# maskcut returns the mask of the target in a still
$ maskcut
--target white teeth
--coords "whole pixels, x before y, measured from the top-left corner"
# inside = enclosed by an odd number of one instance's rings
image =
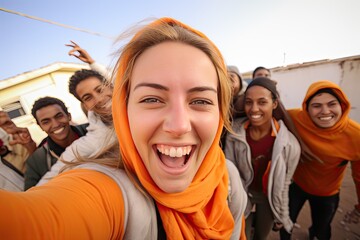
[[[53,133],[58,134],[64,130],[64,126],[63,128],[61,128],[55,131],[53,131]]]
[[[325,121],[331,120],[333,118],[330,116],[328,117],[320,117],[320,120]]]
[[[171,147],[170,150],[170,157],[175,157],[176,156],[177,150],[175,148]]]
[[[251,118],[256,119],[258,119],[262,116],[260,115],[251,115]]]
[[[157,150],[161,153],[165,155],[167,155],[171,157],[182,157],[182,156],[190,154],[192,146],[180,147],[173,147],[162,145],[158,145],[157,148]]]

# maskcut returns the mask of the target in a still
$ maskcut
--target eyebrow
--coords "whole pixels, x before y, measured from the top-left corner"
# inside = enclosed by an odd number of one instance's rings
[[[169,91],[169,88],[165,86],[159,84],[151,83],[139,83],[134,87],[134,91],[140,87],[147,87],[161,90],[168,91]],[[187,91],[189,93],[195,92],[212,91],[216,93],[217,93],[217,90],[215,88],[204,86],[199,86],[201,87],[196,87],[192,88]]]
[[[54,116],[46,118],[40,120],[40,122],[47,121],[48,121],[52,118],[55,118],[60,116],[64,114],[63,112],[59,112],[54,115]]]
[[[324,103],[316,102],[311,103],[310,105],[317,104],[323,105],[324,104],[329,104],[334,102],[338,102],[340,105],[340,103],[337,99],[333,99],[335,100],[332,100],[328,102]]]
[[[265,96],[264,98],[264,96],[253,100],[252,98],[246,97],[245,96],[245,100],[257,101],[258,100],[268,100],[273,98],[270,96],[269,97]]]

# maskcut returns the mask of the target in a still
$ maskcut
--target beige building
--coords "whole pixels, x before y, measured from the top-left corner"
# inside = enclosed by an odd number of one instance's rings
[[[69,79],[74,72],[83,68],[89,68],[88,65],[72,63],[65,63],[59,62],[31,71],[6,79],[0,81],[0,109],[1,109],[7,112],[17,126],[28,128],[35,142],[39,143],[46,135],[46,133],[42,131],[31,114],[33,102],[41,97],[48,96],[59,98],[64,102],[72,116],[72,120],[74,124],[78,124],[85,123],[87,120],[86,116],[81,109],[79,101],[68,92],[68,83]]]

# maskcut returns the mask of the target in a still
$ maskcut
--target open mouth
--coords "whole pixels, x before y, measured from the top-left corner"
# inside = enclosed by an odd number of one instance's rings
[[[187,164],[192,152],[192,146],[174,147],[175,146],[161,145],[157,145],[156,147],[159,158],[165,166],[169,167],[170,168],[181,168],[185,166]]]

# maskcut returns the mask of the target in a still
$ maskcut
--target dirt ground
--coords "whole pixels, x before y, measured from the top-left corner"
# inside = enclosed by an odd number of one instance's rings
[[[346,171],[346,175],[343,182],[340,194],[340,202],[339,207],[332,223],[332,240],[360,240],[360,224],[349,224],[344,226],[341,222],[345,214],[349,211],[353,209],[354,205],[357,201],[356,191],[354,185],[351,175],[351,168],[350,163]],[[295,228],[292,238],[294,240],[304,240],[308,239],[308,229],[311,225],[310,210],[308,205],[306,204],[301,211],[298,219],[298,223],[300,226],[300,228]],[[269,240],[275,240],[279,239],[279,232],[272,232],[270,235]]]

